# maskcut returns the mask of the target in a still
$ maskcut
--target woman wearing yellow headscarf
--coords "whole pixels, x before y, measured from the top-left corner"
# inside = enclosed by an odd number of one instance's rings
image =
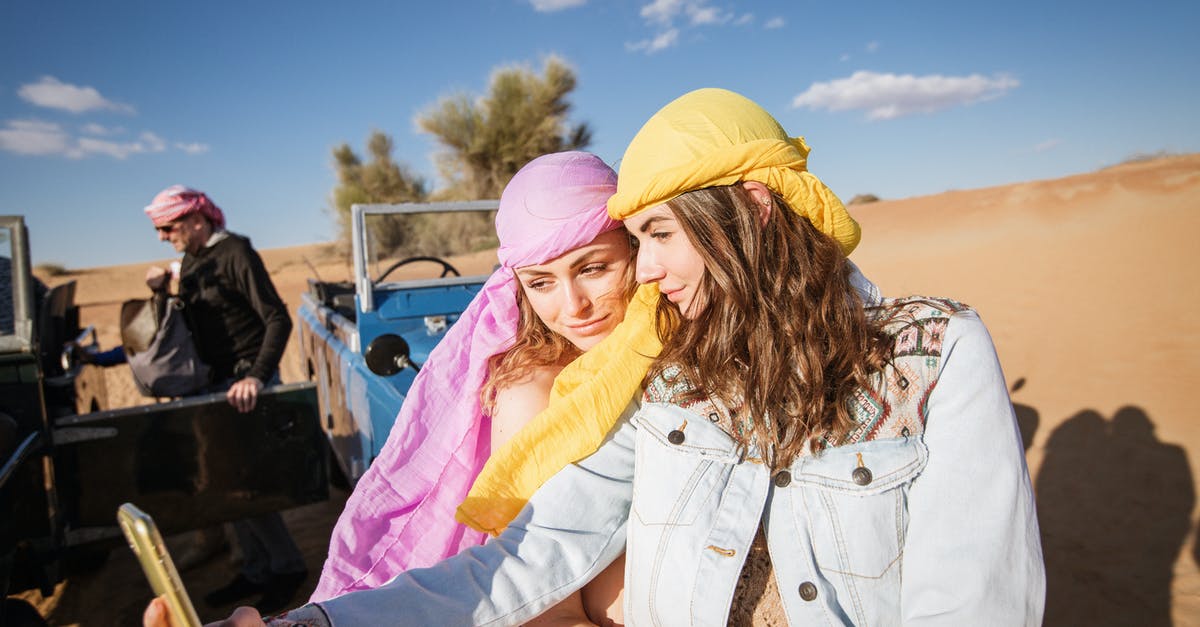
[[[707,89],[685,94],[656,113],[629,144],[609,210],[638,241],[637,279],[659,292],[642,315],[625,315],[626,343],[618,342],[575,383],[617,407],[641,365],[627,368],[606,384],[612,364],[645,363],[647,346],[627,343],[649,329],[662,345],[649,365],[637,410],[605,431],[606,416],[583,417],[578,431],[529,443],[547,447],[535,469],[504,492],[477,485],[483,498],[525,499],[525,489],[564,459],[569,463],[543,484],[498,537],[427,569],[404,572],[384,587],[336,598],[291,615],[316,624],[519,624],[549,608],[626,552],[625,620],[629,625],[821,624],[1040,625],[1045,585],[1033,497],[1007,389],[990,339],[976,312],[953,300],[925,298],[883,299],[846,257],[859,240],[859,229],[833,194],[806,170],[808,149],[755,103],[731,91]]]
[[[609,201],[609,214],[615,219],[624,219],[650,206],[667,201],[688,190],[731,184],[742,180],[759,181],[780,192],[790,206],[839,243],[847,256],[859,242],[861,230],[839,200],[819,179],[807,171],[809,149],[802,138],[791,138],[773,117],[752,101],[726,90],[708,89],[692,92],[661,110],[644,125],[623,157],[617,192]],[[497,534],[512,520],[536,490],[559,469],[595,451],[628,402],[639,389],[652,357],[662,348],[653,326],[653,306],[659,299],[658,287],[648,284],[640,289],[622,324],[613,335],[559,375],[550,407],[536,418],[511,445],[493,455],[457,514],[460,521],[479,530]]]

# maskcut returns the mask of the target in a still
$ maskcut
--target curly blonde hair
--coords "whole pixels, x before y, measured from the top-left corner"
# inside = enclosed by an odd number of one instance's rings
[[[492,356],[488,359],[488,375],[479,395],[484,415],[493,415],[497,392],[526,378],[530,370],[552,366],[564,366],[581,354],[580,350],[565,337],[552,331],[541,321],[525,296],[523,288],[515,286],[519,321],[514,345],[506,351]]]

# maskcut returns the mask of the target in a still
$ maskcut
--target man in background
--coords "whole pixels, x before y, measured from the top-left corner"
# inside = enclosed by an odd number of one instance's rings
[[[212,384],[204,393],[225,391],[229,403],[241,413],[252,411],[263,386],[279,382],[278,367],[293,323],[262,261],[247,238],[225,230],[224,213],[202,192],[175,184],[159,193],[145,211],[152,221],[161,240],[170,242],[176,251],[184,254],[178,274],[178,292],[185,305],[185,316],[201,359],[210,367]],[[243,558],[239,574],[229,583],[203,597],[210,606],[226,605],[262,593],[255,606],[264,615],[285,608],[308,574],[301,554],[278,512],[232,523]],[[155,291],[168,289],[170,272],[156,266],[147,272],[146,284]]]

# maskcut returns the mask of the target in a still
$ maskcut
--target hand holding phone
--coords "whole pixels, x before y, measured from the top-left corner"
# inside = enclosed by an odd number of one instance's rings
[[[117,518],[131,548],[137,557],[154,593],[164,599],[168,608],[172,625],[176,627],[200,627],[200,622],[153,519],[131,503],[125,503],[118,508]]]

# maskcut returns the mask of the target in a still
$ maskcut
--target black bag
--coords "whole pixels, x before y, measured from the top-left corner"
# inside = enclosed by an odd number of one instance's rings
[[[139,390],[144,396],[159,397],[171,397],[184,396],[198,392],[210,383],[210,368],[199,357],[191,334],[184,320],[184,303],[179,298],[157,295],[149,299],[137,299],[126,301],[121,307],[121,334],[127,360]]]

